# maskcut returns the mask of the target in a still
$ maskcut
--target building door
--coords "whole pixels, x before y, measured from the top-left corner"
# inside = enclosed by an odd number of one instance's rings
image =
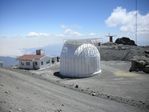
[[[37,62],[33,62],[33,69],[36,69],[34,70],[38,69],[38,63]]]

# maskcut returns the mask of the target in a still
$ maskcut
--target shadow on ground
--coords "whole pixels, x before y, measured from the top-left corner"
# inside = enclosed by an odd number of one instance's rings
[[[88,77],[73,77],[65,76],[61,74],[59,73],[61,72],[54,72],[54,74],[53,75],[59,78],[64,79],[73,79],[71,80],[76,79],[81,79],[90,78]],[[94,76],[89,76],[92,77]]]

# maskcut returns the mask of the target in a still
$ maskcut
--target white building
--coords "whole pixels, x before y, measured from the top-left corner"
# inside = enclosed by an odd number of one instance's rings
[[[64,45],[61,53],[60,62],[60,74],[67,77],[88,77],[97,74],[101,72],[100,61],[100,54],[98,50],[92,42],[92,40],[67,40]]]
[[[21,56],[18,58],[19,62],[19,68],[26,69],[37,69],[44,68],[50,65],[51,63],[50,58],[44,55],[42,51],[43,50],[36,50],[36,54],[26,54],[22,56]]]

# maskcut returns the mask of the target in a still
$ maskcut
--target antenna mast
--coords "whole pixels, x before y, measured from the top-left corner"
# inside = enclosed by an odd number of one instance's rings
[[[137,25],[138,19],[137,21],[137,16],[138,10],[137,12],[138,8],[138,0],[136,0],[136,30],[135,28],[136,32],[135,35],[136,45],[137,43],[137,29],[138,31]]]

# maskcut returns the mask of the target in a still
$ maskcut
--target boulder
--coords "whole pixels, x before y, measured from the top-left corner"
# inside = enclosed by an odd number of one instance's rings
[[[115,43],[119,44],[128,45],[132,45],[136,46],[135,42],[133,41],[135,40],[131,40],[131,39],[127,37],[124,37],[116,39]]]

